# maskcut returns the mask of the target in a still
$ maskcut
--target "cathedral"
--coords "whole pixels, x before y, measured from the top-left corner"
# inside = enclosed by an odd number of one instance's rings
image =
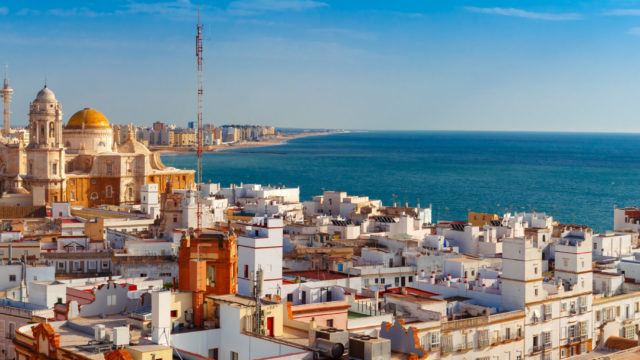
[[[169,182],[174,190],[194,187],[194,171],[164,166],[158,153],[151,152],[146,146],[136,140],[133,129],[130,128],[126,141],[119,144],[114,138],[114,131],[107,118],[97,110],[89,108],[82,109],[70,117],[64,126],[63,121],[62,107],[52,90],[45,86],[29,106],[29,139],[27,144],[21,139],[7,139],[0,144],[0,186],[4,196],[0,201],[1,205],[46,205],[56,201],[69,202],[73,205],[89,207],[105,204],[118,205],[140,203],[140,186],[149,183],[157,183],[161,192]]]

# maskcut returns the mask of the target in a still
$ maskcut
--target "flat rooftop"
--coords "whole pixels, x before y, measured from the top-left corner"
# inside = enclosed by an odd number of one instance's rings
[[[283,273],[284,276],[289,277],[298,277],[302,280],[314,280],[318,281],[331,280],[344,279],[348,277],[348,275],[340,272],[325,270],[304,270],[302,271],[287,271]]]

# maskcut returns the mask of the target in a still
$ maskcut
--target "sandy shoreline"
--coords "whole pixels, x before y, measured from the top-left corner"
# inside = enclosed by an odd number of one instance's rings
[[[325,131],[323,132],[305,132],[297,134],[283,135],[276,137],[275,139],[263,141],[252,141],[237,143],[229,145],[214,145],[204,147],[204,152],[215,152],[243,148],[253,148],[278,145],[283,144],[290,140],[295,139],[314,136],[321,136],[339,133],[338,131]],[[195,149],[188,147],[181,148],[169,147],[150,147],[150,150],[164,155],[167,154],[180,154],[192,152],[195,152]]]

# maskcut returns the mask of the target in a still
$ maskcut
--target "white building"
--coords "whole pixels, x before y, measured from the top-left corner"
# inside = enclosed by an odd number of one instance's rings
[[[614,257],[619,258],[619,257],[631,255],[632,251],[632,245],[638,234],[619,232],[614,232],[610,231],[602,234],[594,235],[593,238],[593,252],[594,256],[605,257]]]
[[[282,219],[274,218],[259,218],[255,217],[250,224],[232,224],[237,234],[238,258],[238,294],[246,296],[252,296],[257,271],[261,269],[263,273],[263,281],[262,294],[280,295],[282,289],[283,223]]]

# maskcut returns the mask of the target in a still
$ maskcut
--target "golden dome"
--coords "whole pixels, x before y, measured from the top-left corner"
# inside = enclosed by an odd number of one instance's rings
[[[71,116],[66,125],[64,129],[106,129],[111,127],[107,118],[100,112],[94,109],[88,108],[84,108]]]

